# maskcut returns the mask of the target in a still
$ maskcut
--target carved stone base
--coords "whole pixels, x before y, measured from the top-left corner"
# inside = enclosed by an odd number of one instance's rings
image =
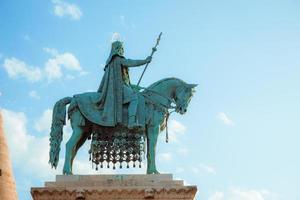
[[[116,199],[121,200],[140,200],[144,199],[175,200],[193,200],[197,191],[197,186],[184,186],[183,181],[181,180],[173,180],[172,174],[154,174],[152,175],[68,175],[58,175],[55,182],[46,182],[44,187],[37,187],[31,188],[31,193],[34,200],[112,200]]]

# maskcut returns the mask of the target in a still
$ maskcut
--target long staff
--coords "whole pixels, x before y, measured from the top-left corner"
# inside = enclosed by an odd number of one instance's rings
[[[158,37],[156,43],[155,47],[152,48],[152,51],[150,56],[152,57],[155,51],[156,51],[156,47],[157,47],[161,38],[162,32],[161,32]],[[137,84],[138,87],[144,74],[149,64],[150,63],[147,63],[142,73],[140,78],[139,79],[138,83]]]

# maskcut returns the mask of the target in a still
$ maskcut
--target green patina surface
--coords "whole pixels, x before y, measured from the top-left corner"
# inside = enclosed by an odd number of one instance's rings
[[[78,150],[88,138],[92,137],[92,143],[90,153],[92,156],[92,162],[102,167],[104,162],[114,164],[119,163],[121,168],[123,162],[127,162],[127,168],[129,162],[142,162],[142,153],[146,152],[141,147],[146,140],[147,174],[158,173],[155,162],[155,155],[157,139],[159,132],[165,129],[170,110],[173,110],[181,114],[185,113],[194,91],[196,84],[188,84],[177,78],[167,78],[156,82],[147,88],[142,88],[131,85],[129,74],[129,68],[139,66],[152,62],[150,56],[143,60],[135,60],[127,59],[123,56],[124,52],[123,46],[120,41],[112,43],[112,49],[109,57],[106,63],[104,76],[97,92],[92,92],[74,95],[73,97],[67,97],[60,100],[54,105],[52,124],[50,136],[50,163],[52,167],[57,167],[59,159],[60,144],[62,140],[63,131],[66,115],[66,105],[70,104],[68,110],[68,114],[73,131],[72,135],[66,145],[65,161],[63,169],[63,174],[72,174],[72,164]],[[156,48],[153,48],[152,56]],[[135,135],[141,135],[136,138]]]

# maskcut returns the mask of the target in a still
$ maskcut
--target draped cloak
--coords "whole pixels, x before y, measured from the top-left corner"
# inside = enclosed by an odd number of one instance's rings
[[[123,57],[115,55],[107,63],[105,67],[105,72],[98,90],[98,93],[100,93],[100,96],[98,104],[101,111],[102,109],[102,115],[100,118],[101,121],[108,126],[114,126],[119,123],[122,123],[123,93],[123,74],[122,70],[129,70],[122,65],[122,61]]]

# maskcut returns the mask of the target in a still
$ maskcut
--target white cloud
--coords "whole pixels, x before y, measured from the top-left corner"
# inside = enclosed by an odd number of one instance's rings
[[[44,68],[46,76],[50,82],[52,80],[61,78],[63,75],[60,65],[57,63],[56,59],[50,59],[46,62],[45,66],[45,70]]]
[[[13,112],[5,109],[0,109],[3,114],[4,129],[6,134],[9,146],[13,148],[14,149],[10,149],[10,153],[12,158],[12,160],[18,161],[18,160],[22,159],[23,152],[27,151],[29,143],[32,141],[33,137],[28,135],[26,131],[26,125],[27,121],[26,116],[22,113]]]
[[[82,12],[80,8],[76,4],[72,4],[65,1],[59,0],[52,0],[52,2],[54,5],[53,11],[56,16],[62,17],[66,16],[73,20],[79,20],[81,18],[82,14]]]
[[[208,173],[215,174],[216,174],[216,171],[214,167],[208,165],[202,164],[201,164],[198,166]]]
[[[185,134],[186,130],[186,128],[183,124],[178,121],[174,120],[170,120],[168,123],[169,134],[169,138],[170,142],[179,142],[179,137]]]
[[[44,47],[43,50],[53,56],[57,56],[58,55],[58,51],[56,49],[52,48]]]
[[[40,97],[38,93],[34,90],[33,90],[31,91],[30,91],[28,95],[32,98],[35,99],[40,99]]]
[[[215,193],[210,196],[208,200],[223,200],[224,198],[224,193],[217,191]]]
[[[44,131],[48,133],[48,132],[50,133],[52,117],[52,110],[50,109],[46,109],[43,113],[41,117],[35,122],[35,126],[34,126],[36,130],[40,132],[44,132]]]
[[[189,151],[187,148],[182,147],[177,149],[177,153],[181,155],[186,156],[188,155]]]
[[[79,74],[79,76],[84,76],[89,74],[89,72],[85,71],[81,71]]]
[[[212,194],[208,199],[211,200],[278,200],[278,196],[275,194],[267,190],[261,189],[263,190],[257,189],[242,189],[238,187],[235,187],[231,188],[226,191],[220,192],[222,191],[217,191]]]
[[[190,169],[194,172],[192,173],[198,174],[202,174],[204,172],[210,174],[216,175],[216,171],[214,167],[209,165],[203,164],[199,164],[194,166]]]
[[[234,188],[232,189],[231,190],[231,195],[230,199],[235,200],[266,200],[270,194],[270,192],[266,190],[262,190],[246,189]]]
[[[134,29],[135,28],[135,24],[131,22],[132,23],[128,23],[128,21],[127,21],[125,16],[124,15],[120,15],[120,21],[122,26],[127,29]]]
[[[170,153],[159,153],[158,155],[158,159],[163,162],[168,162],[172,160],[172,154]]]
[[[82,70],[79,60],[71,53],[67,52],[59,54],[58,50],[51,48],[43,48],[43,50],[53,56],[47,60],[43,69],[37,67],[33,67],[29,66],[23,61],[17,59],[13,57],[11,58],[5,59],[3,65],[9,77],[15,79],[20,78],[24,78],[31,82],[36,82],[46,78],[50,81],[64,77],[64,71],[72,72],[76,71],[79,76],[83,76],[89,73]],[[76,77],[73,75],[66,75],[65,78]]]
[[[182,167],[177,167],[175,171],[177,173],[181,173],[185,171]]]
[[[64,161],[64,157],[60,157],[60,161],[57,170],[52,169],[48,163],[49,155],[49,133],[45,134],[41,133],[39,137],[30,134],[26,126],[27,122],[27,119],[25,114],[21,112],[16,112],[5,109],[1,109],[4,125],[4,129],[8,143],[11,158],[14,170],[18,172],[16,179],[16,185],[21,196],[26,197],[25,199],[31,199],[29,192],[33,182],[36,186],[41,185],[46,181],[54,181],[56,173],[61,175]],[[74,173],[79,174],[96,174],[95,170],[91,168],[91,163],[88,159],[88,142],[86,143],[76,157],[74,162],[73,169]],[[64,129],[63,141],[61,145],[61,156],[65,156],[65,145],[71,130],[68,122]],[[111,169],[101,169],[100,173],[113,174],[117,172]],[[84,157],[79,154],[85,153]]]
[[[59,166],[57,170],[52,170],[48,163],[49,155],[49,132],[43,134],[39,137],[29,134],[26,126],[27,122],[27,119],[24,113],[11,111],[6,109],[1,109],[3,116],[4,128],[7,138],[12,161],[15,169],[18,170],[19,176],[16,178],[24,177],[24,180],[20,179],[16,181],[22,181],[26,180],[28,181],[37,179],[42,180],[52,179],[57,173],[61,173],[63,164],[64,158],[60,158]],[[88,159],[88,144],[83,146],[85,156],[82,160],[80,155],[75,158],[74,165],[74,172],[78,174],[93,174],[96,172],[91,168],[91,163]],[[49,119],[50,110],[46,110],[38,121],[41,121],[40,127],[38,127],[39,131],[48,131],[49,123],[51,119]],[[69,137],[71,130],[69,122],[67,122],[67,126],[64,127],[64,131],[62,147],[62,155],[64,156],[65,152],[64,145]],[[103,169],[103,173],[116,173],[109,169]]]
[[[13,57],[12,58],[8,58],[4,60],[4,62],[3,66],[8,74],[10,78],[16,79],[19,78],[24,78],[31,82],[35,82],[41,80],[42,76],[42,72],[40,69],[40,68],[28,66],[26,63]]]
[[[56,56],[57,63],[64,67],[65,69],[70,70],[76,71],[80,71],[82,70],[80,66],[80,64],[78,60],[72,53],[66,52],[67,53],[60,54]]]
[[[223,112],[219,112],[217,115],[217,119],[221,120],[225,125],[232,126],[234,125],[233,121]]]
[[[45,75],[49,81],[53,81],[52,80],[61,78],[63,76],[62,67],[66,70],[73,71],[78,71],[80,76],[86,73],[86,72],[82,70],[79,60],[71,53],[67,52],[61,54],[60,55],[56,49],[45,47],[47,48],[43,48],[43,50],[53,56],[53,58],[50,58],[45,64]],[[70,78],[71,75],[66,76]]]

